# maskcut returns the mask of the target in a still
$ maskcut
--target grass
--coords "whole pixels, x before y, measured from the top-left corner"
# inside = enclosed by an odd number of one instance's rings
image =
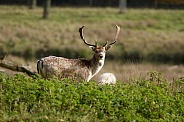
[[[14,55],[23,57],[28,60],[33,60],[48,55],[56,55],[73,58],[81,57],[85,57],[89,58],[90,50],[88,50],[81,40],[78,33],[78,28],[85,24],[85,34],[86,38],[90,43],[94,43],[96,39],[100,44],[104,44],[107,40],[112,41],[115,33],[115,29],[114,25],[116,24],[120,25],[122,29],[116,45],[108,52],[109,54],[106,58],[120,60],[128,60],[149,61],[147,62],[153,61],[157,62],[178,64],[183,63],[183,48],[184,44],[183,40],[184,36],[183,34],[184,26],[183,24],[184,20],[183,18],[184,14],[183,10],[141,9],[128,9],[125,14],[119,14],[117,9],[113,8],[70,8],[66,7],[60,8],[51,8],[50,18],[47,20],[42,20],[42,8],[38,8],[31,10],[24,6],[1,6],[0,10],[0,48],[1,52],[8,52]],[[76,52],[76,54],[70,56],[66,53],[68,49],[72,52]]]
[[[137,79],[132,79],[130,83],[123,83],[118,82],[117,84],[112,86],[110,85],[101,86],[93,82],[74,82],[67,79],[64,79],[60,81],[53,79],[48,81],[35,77],[34,79],[26,77],[23,75],[16,75],[12,77],[7,77],[2,74],[1,73],[0,77],[1,109],[0,111],[1,115],[1,120],[4,121],[183,121],[184,110],[183,106],[184,106],[183,102],[184,98],[183,94],[184,80],[183,78],[177,79],[172,83],[168,84],[168,81],[162,77],[160,73],[154,71],[148,73],[148,78],[141,77]]]
[[[10,52],[6,59],[21,64],[29,64],[36,71],[36,60],[42,57],[50,55],[62,56],[70,58],[92,58],[92,51],[86,46],[83,43],[79,36],[78,28],[85,24],[84,33],[85,37],[89,43],[94,43],[96,39],[99,44],[104,44],[107,40],[112,41],[115,33],[115,29],[114,25],[117,24],[121,26],[121,31],[117,42],[107,53],[106,62],[101,72],[113,72],[120,81],[126,81],[133,77],[145,76],[148,71],[155,70],[163,73],[164,77],[173,82],[173,78],[178,78],[184,75],[183,67],[184,57],[183,49],[184,45],[184,41],[183,40],[184,36],[183,32],[184,28],[183,21],[184,11],[182,10],[147,9],[127,9],[127,12],[123,14],[119,14],[117,8],[76,8],[66,7],[56,8],[58,7],[51,8],[50,18],[47,20],[42,20],[42,8],[38,8],[31,10],[24,6],[0,6],[0,55],[6,52]],[[130,63],[132,62],[136,62],[138,64]]]

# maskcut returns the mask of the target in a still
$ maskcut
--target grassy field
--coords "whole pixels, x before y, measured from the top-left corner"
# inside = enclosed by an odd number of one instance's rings
[[[107,53],[107,60],[103,69],[101,72],[114,72],[119,80],[126,81],[130,78],[133,77],[145,76],[148,71],[155,70],[163,73],[164,76],[170,80],[184,76],[184,69],[182,64],[184,63],[184,53],[183,49],[184,45],[184,12],[183,10],[141,9],[128,9],[126,13],[122,14],[119,14],[117,9],[113,8],[70,8],[66,7],[56,8],[51,8],[50,18],[47,20],[42,20],[42,8],[38,8],[31,10],[24,6],[0,6],[0,55],[6,52],[10,53],[7,59],[18,63],[26,64],[30,64],[33,69],[36,70],[36,60],[44,56],[52,55],[61,56],[72,58],[91,58],[92,52],[82,41],[79,36],[78,28],[85,25],[84,33],[88,42],[93,43],[97,40],[99,44],[104,44],[107,40],[112,41],[115,34],[115,24],[118,24],[121,28],[121,32],[117,42]],[[131,62],[140,62],[135,64]],[[149,62],[154,62],[154,64],[150,64]]]
[[[97,40],[99,44],[104,44],[107,40],[112,41],[115,34],[115,23],[121,27],[121,32],[117,43],[107,53],[107,58],[104,66],[102,70],[93,80],[100,74],[104,72],[111,72],[115,74],[118,80],[116,85],[108,85],[102,86],[92,82],[77,82],[64,79],[59,81],[55,79],[47,80],[42,79],[38,76],[31,78],[24,75],[11,75],[16,73],[14,72],[0,68],[0,72],[5,70],[5,74],[0,73],[0,120],[5,121],[51,121],[55,122],[64,121],[151,121],[155,122],[159,121],[183,121],[184,111],[184,77],[184,40],[184,10],[128,9],[126,13],[120,15],[117,8],[70,8],[66,7],[56,8],[51,8],[50,18],[46,20],[42,20],[42,8],[38,8],[31,10],[24,6],[0,6],[0,56],[7,52],[9,53],[5,59],[20,64],[29,65],[36,71],[36,60],[44,56],[52,55],[61,56],[72,58],[91,58],[92,52],[82,41],[79,36],[78,28],[85,25],[84,34],[88,42],[93,43]],[[12,74],[8,77],[6,74]]]
[[[1,6],[0,10],[0,46],[1,52],[8,52],[14,55],[23,57],[28,60],[38,58],[47,55],[58,55],[72,58],[75,57],[89,57],[91,51],[84,45],[79,36],[78,28],[84,25],[86,26],[85,31],[86,38],[90,43],[94,43],[97,40],[100,44],[104,44],[108,40],[113,40],[115,32],[115,24],[119,25],[122,29],[117,44],[108,53],[107,58],[123,61],[129,60],[140,61],[152,61],[166,63],[172,63],[179,64],[184,62],[184,56],[183,52],[184,42],[183,40],[184,36],[184,10],[165,10],[143,9],[128,9],[125,14],[118,14],[118,10],[113,8],[52,8],[50,18],[46,20],[41,19],[42,15],[42,9],[38,8],[34,10],[30,10],[25,6],[20,7],[14,6],[10,7],[6,6]]]

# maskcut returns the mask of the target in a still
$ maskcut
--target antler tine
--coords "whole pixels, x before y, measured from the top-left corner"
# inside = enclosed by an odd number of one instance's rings
[[[79,31],[81,39],[83,40],[86,45],[96,47],[96,45],[94,45],[87,43],[85,39],[84,40],[83,31],[84,26],[83,25],[80,29],[79,27]]]
[[[103,46],[103,47],[107,46],[108,42],[107,40],[106,42]]]
[[[120,28],[117,24],[116,26],[117,30],[116,29],[116,34],[113,42],[107,45],[111,45],[115,43],[116,43],[118,37],[120,32]],[[105,45],[106,47],[107,43],[107,41]]]
[[[117,29],[115,39],[116,41],[118,37],[120,32],[120,28],[117,24],[116,27]]]

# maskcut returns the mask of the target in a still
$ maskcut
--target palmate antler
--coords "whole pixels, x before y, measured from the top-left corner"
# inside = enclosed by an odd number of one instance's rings
[[[116,34],[114,40],[112,43],[108,44],[108,40],[103,46],[104,47],[109,46],[115,44],[113,43],[117,43],[116,42],[120,32],[120,28],[117,24],[116,27],[117,29]],[[97,43],[95,43],[95,45],[87,43],[83,35],[83,30],[84,26],[83,25],[80,29],[79,27],[79,31],[81,39],[83,40],[86,45],[90,46],[97,47]]]
[[[116,29],[116,34],[113,42],[109,44],[108,45],[108,41],[102,46],[104,47],[109,46],[114,44],[115,43],[116,43],[118,37],[120,32],[120,28],[117,24],[116,26],[117,30]]]
[[[96,47],[98,45],[95,45],[87,43],[85,39],[84,40],[83,31],[84,26],[83,25],[80,29],[79,27],[79,31],[81,39],[83,40],[86,45]]]

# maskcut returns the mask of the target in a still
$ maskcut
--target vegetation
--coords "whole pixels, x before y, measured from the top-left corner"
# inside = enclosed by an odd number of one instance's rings
[[[47,20],[42,20],[42,8],[38,8],[31,10],[24,6],[0,6],[0,55],[7,52],[13,55],[12,61],[25,64],[19,57],[23,57],[24,59],[34,61],[34,67],[37,59],[43,56],[50,55],[62,56],[74,58],[75,57],[91,57],[91,52],[86,47],[81,40],[78,33],[78,28],[85,24],[86,27],[84,32],[87,40],[92,44],[96,39],[101,44],[113,39],[115,31],[115,24],[120,25],[122,29],[118,43],[114,45],[112,49],[107,54],[107,58],[114,60],[114,62],[106,61],[106,65],[102,70],[106,69],[108,72],[115,71],[115,75],[122,81],[118,81],[116,85],[100,85],[93,82],[73,81],[66,79],[59,80],[55,79],[46,80],[42,79],[38,76],[31,78],[20,74],[9,76],[0,73],[0,120],[3,121],[179,121],[184,121],[184,79],[182,74],[184,69],[182,65],[177,65],[170,67],[166,65],[154,65],[151,67],[146,64],[130,64],[122,65],[117,61],[127,60],[140,61],[144,60],[149,61],[169,62],[179,64],[184,62],[183,50],[184,44],[183,40],[184,36],[183,32],[184,30],[183,20],[184,12],[179,10],[128,9],[125,14],[118,14],[118,10],[113,8],[51,8],[50,18]],[[153,71],[149,71],[156,68],[168,73],[169,81],[158,72]],[[139,75],[144,73],[148,71],[147,75]],[[173,77],[177,74],[177,78]]]
[[[86,39],[91,43],[94,43],[96,39],[100,44],[104,44],[107,40],[111,41],[114,37],[115,29],[114,25],[117,24],[121,26],[121,32],[117,44],[108,52],[107,59],[114,59],[122,61],[128,61],[126,60],[142,62],[143,61],[180,64],[184,62],[184,55],[183,51],[184,43],[183,39],[184,35],[183,33],[184,29],[183,21],[184,11],[180,10],[132,9],[128,9],[125,14],[118,14],[118,9],[112,8],[64,8],[66,7],[58,8],[51,8],[50,17],[48,20],[42,20],[42,8],[38,8],[31,10],[24,6],[0,6],[0,52],[4,53],[7,52],[15,56],[23,57],[27,60],[34,60],[47,55],[55,55],[73,58],[84,57],[88,58],[91,53],[83,43],[79,37],[78,28],[84,25],[86,26],[84,31]]]
[[[32,78],[26,77],[23,75],[16,75],[12,77],[7,77],[2,74],[0,76],[0,93],[1,101],[0,106],[1,120],[4,121],[73,121],[183,121],[184,111],[184,78],[176,79],[170,85],[167,80],[163,78],[161,74],[157,72],[153,71],[148,73],[149,79],[142,78],[136,79],[131,79],[131,83],[123,83],[123,84],[119,82],[115,85],[107,85],[103,86],[95,83],[96,82],[77,82],[66,79],[59,81],[55,79],[47,80],[40,79],[39,77]]]

